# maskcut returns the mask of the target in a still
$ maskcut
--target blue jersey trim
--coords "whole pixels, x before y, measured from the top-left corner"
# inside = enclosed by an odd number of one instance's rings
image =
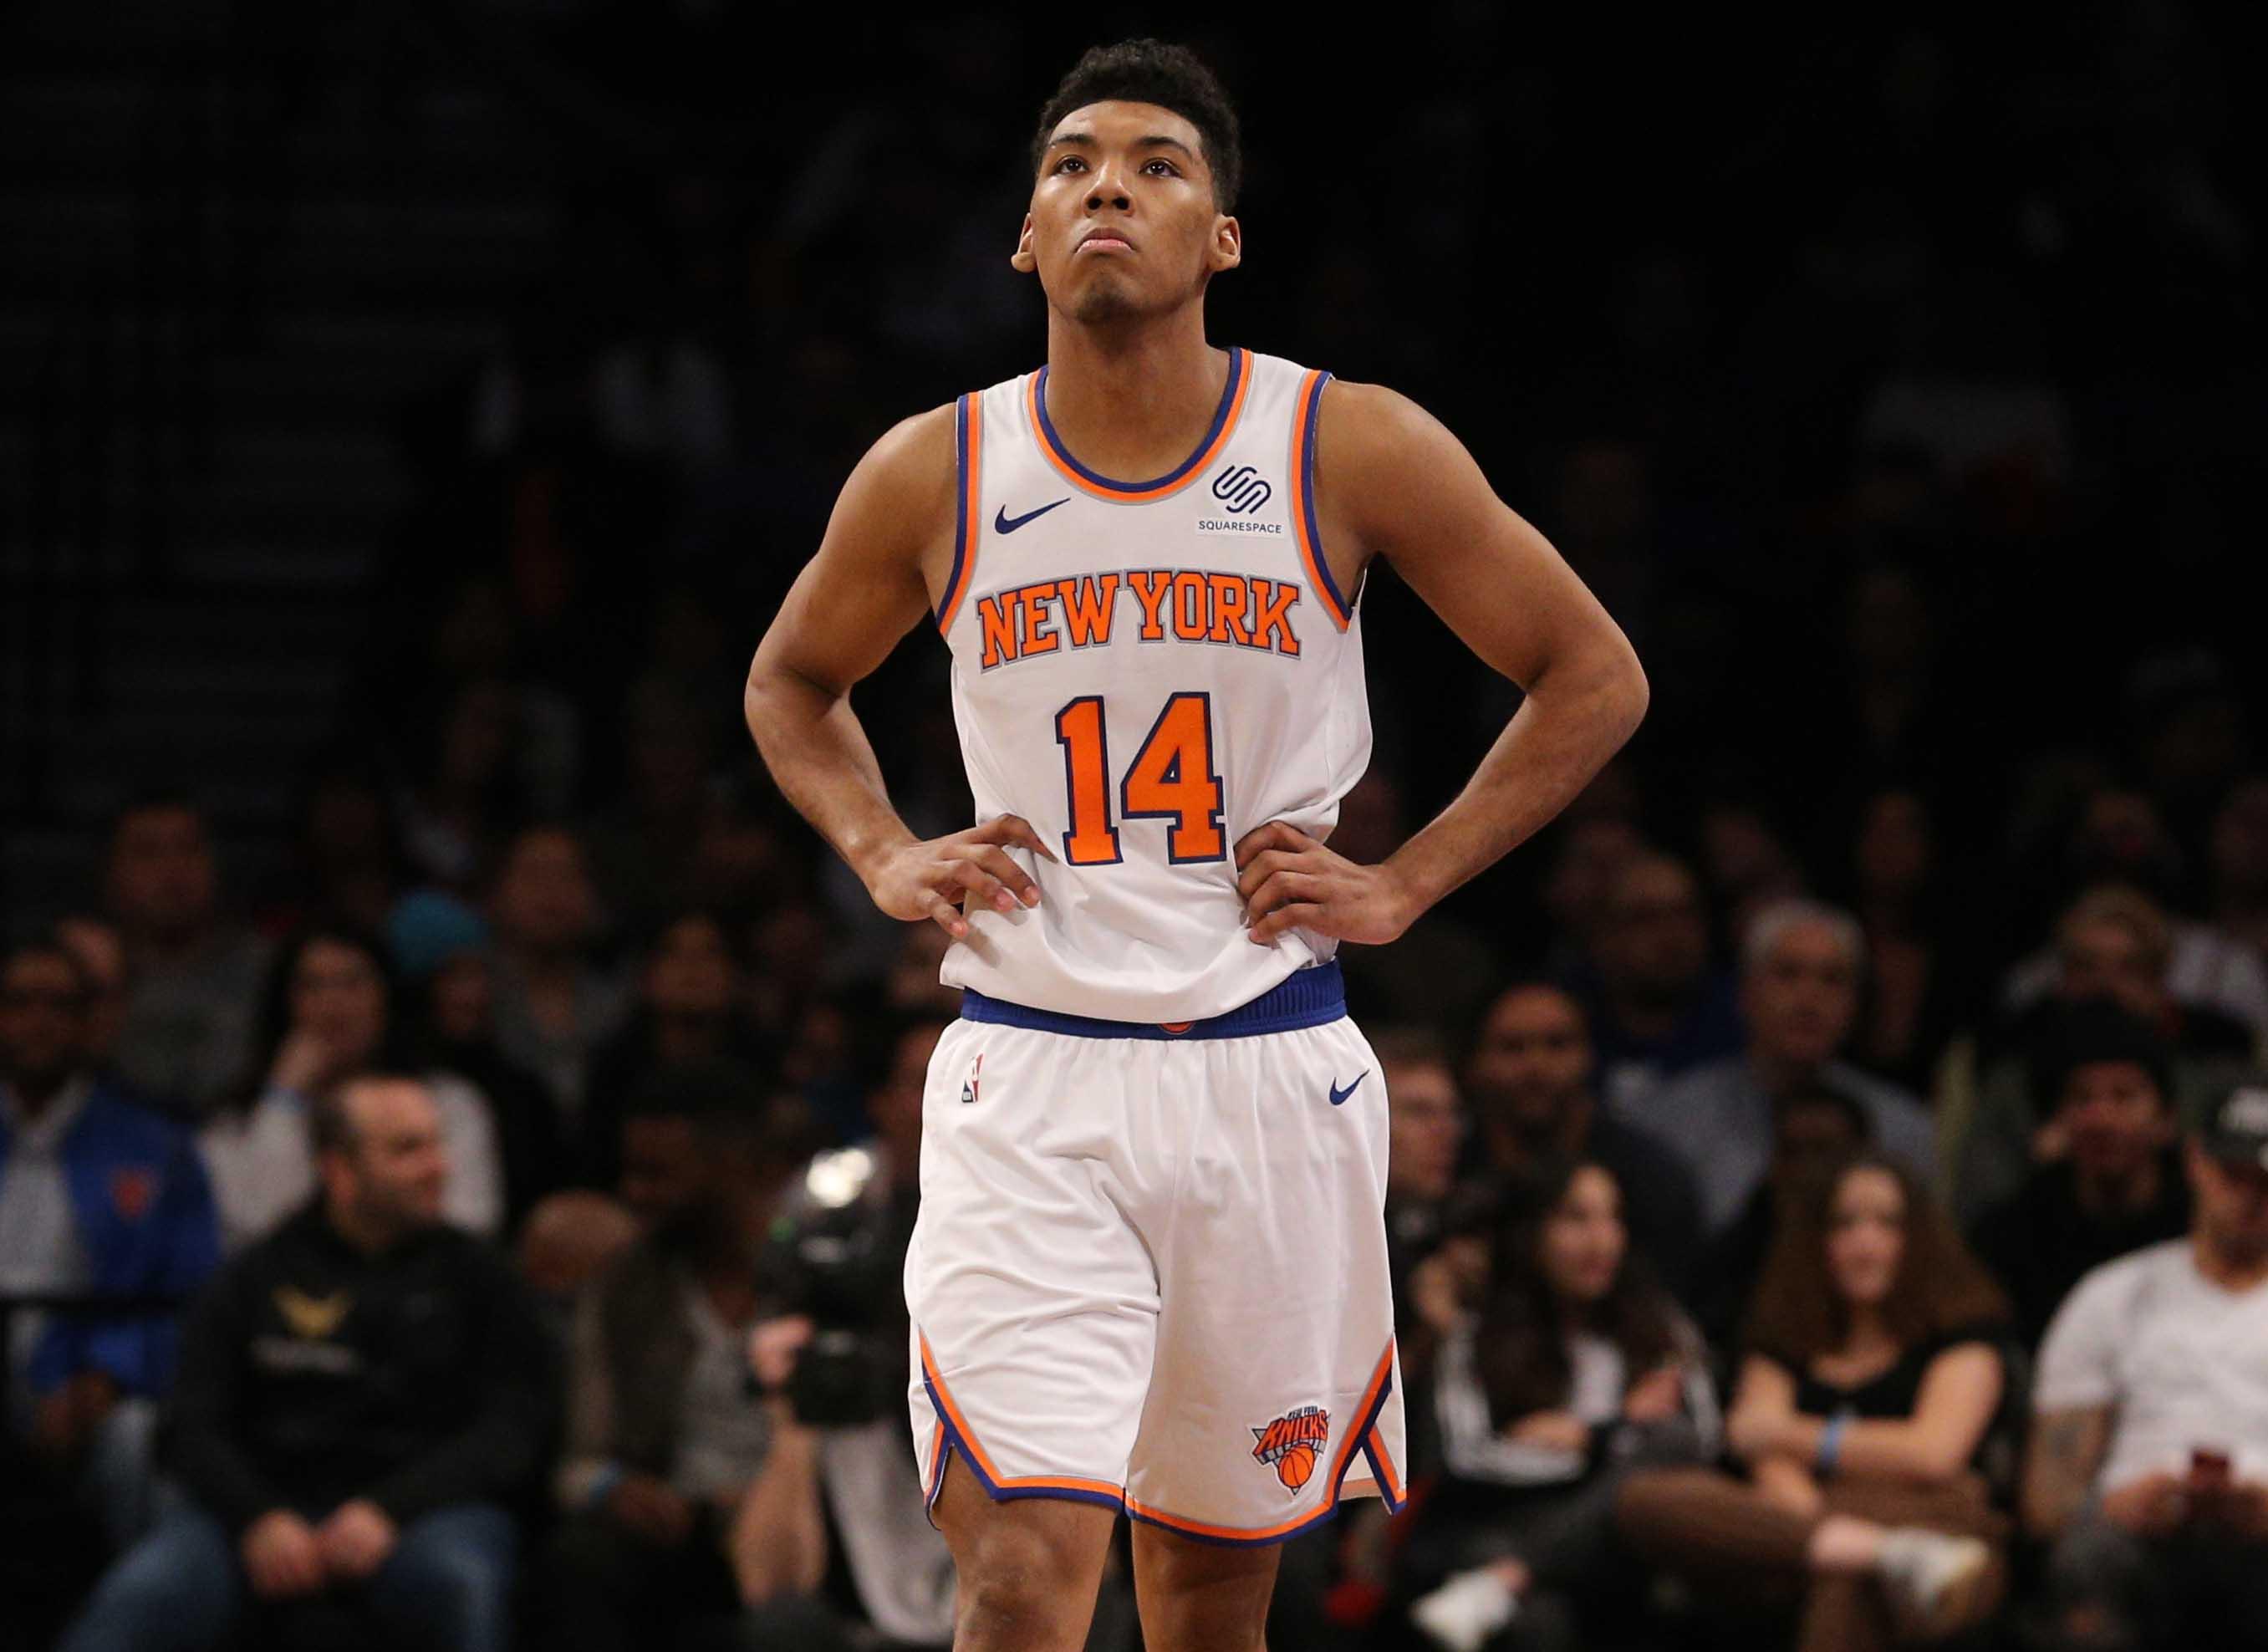
[[[1126,1021],[1044,1010],[996,999],[973,989],[963,989],[961,1018],[968,1021],[1026,1028],[1073,1036],[1168,1041],[1256,1036],[1327,1024],[1346,1015],[1343,975],[1336,959],[1321,965],[1297,970],[1278,986],[1234,1010],[1184,1024]]]

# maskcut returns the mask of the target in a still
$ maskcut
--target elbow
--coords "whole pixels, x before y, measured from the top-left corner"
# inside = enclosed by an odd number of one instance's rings
[[[1919,1444],[1911,1468],[1911,1478],[1918,1484],[1928,1486],[1939,1486],[1951,1484],[1967,1474],[1970,1468],[1970,1452],[1951,1443],[1926,1442]]]

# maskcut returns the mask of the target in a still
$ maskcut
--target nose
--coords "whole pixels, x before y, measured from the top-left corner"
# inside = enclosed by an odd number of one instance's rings
[[[1107,206],[1123,211],[1131,206],[1131,196],[1125,182],[1121,163],[1112,160],[1097,167],[1085,203],[1091,213]]]

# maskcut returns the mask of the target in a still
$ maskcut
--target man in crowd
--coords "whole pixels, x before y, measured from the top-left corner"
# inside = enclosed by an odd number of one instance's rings
[[[1700,883],[1687,865],[1668,855],[1643,852],[1614,869],[1594,929],[1584,1007],[1597,1058],[1598,1093],[1615,1109],[1639,1103],[1661,1083],[1739,1048],[1740,1029],[1728,985],[1711,964],[1707,915]]]
[[[1410,1270],[1439,1244],[1465,1132],[1464,1110],[1450,1058],[1441,1042],[1425,1029],[1386,1028],[1370,1035],[1371,1048],[1378,1057],[1388,1105],[1389,1152],[1385,1210],[1397,1325],[1408,1322],[1407,1288]]]
[[[1695,1069],[1623,1113],[1629,1121],[1654,1132],[1677,1152],[1697,1180],[1705,1230],[1715,1235],[1728,1227],[1764,1176],[1772,1149],[1774,1100],[1804,1085],[1820,1082],[1852,1097],[1865,1112],[1871,1139],[1930,1180],[1934,1166],[1933,1133],[1928,1116],[1914,1097],[1836,1059],[1856,1021],[1864,950],[1863,932],[1850,915],[1807,899],[1778,901],[1758,912],[1743,938],[1741,1009],[1747,1041],[1742,1053]]]
[[[2185,1149],[2195,1215],[2189,1234],[2109,1263],[2087,1276],[2054,1317],[2042,1351],[2032,1397],[2036,1415],[2023,1491],[2023,1514],[2035,1536],[2053,1544],[2048,1578],[2052,1634],[2069,1648],[2268,1645],[2268,1078],[2239,1081],[2210,1110],[2203,1133]]]
[[[107,903],[124,944],[129,979],[114,1058],[122,1074],[146,1095],[193,1120],[201,1119],[225,1088],[241,1080],[252,1057],[253,1021],[267,971],[269,949],[257,937],[231,922],[221,910],[217,869],[202,812],[187,798],[158,793],[136,800],[120,811],[111,832],[106,881]]]
[[[836,1652],[879,1634],[891,1647],[942,1647],[952,1640],[954,1588],[952,1557],[926,1516],[920,1482],[903,1439],[911,1335],[900,1280],[917,1206],[922,1115],[929,1063],[945,1022],[917,1011],[902,1016],[882,1038],[890,1060],[866,1101],[875,1134],[858,1147],[817,1155],[784,1199],[764,1272],[776,1312],[759,1324],[750,1342],[750,1367],[770,1411],[773,1449],[743,1501],[730,1541],[753,1642]]]
[[[800,1163],[768,1117],[765,1088],[754,1070],[721,1058],[659,1069],[637,1090],[622,1125],[623,1197],[644,1232],[583,1297],[576,1314],[570,1368],[569,1445],[555,1481],[564,1516],[555,1543],[555,1572],[544,1592],[555,1616],[548,1643],[578,1651],[672,1644],[680,1631],[736,1616],[741,1604],[725,1538],[732,1518],[774,1445],[769,1413],[747,1391],[744,1348],[757,1310],[757,1258],[782,1186]]]
[[[2058,1004],[2035,1053],[2035,1090],[2051,1110],[2043,1132],[2047,1151],[2016,1192],[1984,1216],[1974,1235],[1976,1250],[2009,1293],[2023,1338],[2035,1346],[2056,1309],[2080,1278],[2103,1263],[2189,1231],[2191,1196],[2175,1144],[2177,1133],[2169,1089],[2169,1054],[2153,1027],[2109,998]]]
[[[0,959],[0,1310],[1,1495],[7,1539],[0,1554],[0,1591],[20,1626],[40,1618],[47,1586],[102,1558],[93,1533],[57,1518],[61,1499],[99,1522],[112,1550],[136,1536],[150,1510],[156,1402],[171,1384],[175,1360],[173,1304],[187,1299],[216,1265],[218,1244],[210,1189],[186,1130],[137,1104],[87,1064],[91,989],[77,961],[57,937],[18,944]],[[125,1314],[34,1310],[26,1298],[147,1298]]]
[[[561,1112],[560,1138],[579,1149],[585,1128],[584,1105],[591,1057],[622,1024],[632,1003],[628,983],[598,968],[592,955],[602,926],[597,895],[580,838],[563,826],[536,826],[519,833],[506,852],[489,903],[497,941],[493,980],[495,1042],[505,1057],[541,1078]]]
[[[530,1489],[557,1419],[555,1359],[528,1293],[487,1248],[440,1220],[446,1167],[436,1103],[418,1079],[369,1073],[345,1079],[318,1098],[309,1115],[322,1192],[306,1210],[227,1265],[198,1302],[185,1327],[171,1463],[188,1497],[111,1569],[63,1644],[68,1652],[221,1646],[255,1599],[270,1615],[359,1617],[395,1644],[481,1652],[507,1645],[519,1530],[511,1506]]]
[[[1782,1226],[1843,1158],[1868,1144],[1870,1134],[1867,1112],[1853,1097],[1822,1082],[1802,1083],[1773,1101],[1773,1148],[1764,1177],[1738,1215],[1709,1245],[1693,1292],[1695,1318],[1710,1346],[1728,1353],[1737,1349],[1751,1301]]]
[[[2247,1029],[2225,1016],[2181,1002],[2169,986],[2174,933],[2161,907],[2139,890],[2111,885],[2088,890],[2065,912],[2056,929],[2054,985],[2050,998],[2028,1008],[1990,1041],[1966,1040],[1955,1047],[1937,1108],[1952,1167],[1955,1214],[1971,1223],[2019,1188],[2039,1159],[2039,1132],[2057,1098],[2035,1093],[2031,1083],[2036,1046],[2052,1042],[2059,1005],[2110,997],[2150,1025],[2170,1051],[2167,1077],[2177,1119],[2192,1127],[2201,1117],[2204,1101],[2244,1069],[2253,1057]]]
[[[1494,1176],[1515,1176],[1548,1154],[1581,1154],[1597,1159],[1618,1181],[1633,1243],[1674,1290],[1684,1287],[1698,1245],[1697,1208],[1692,1178],[1673,1153],[1650,1133],[1625,1124],[1598,1104],[1591,1087],[1597,1066],[1588,1025],[1574,997],[1556,985],[1529,982],[1513,985],[1500,993],[1484,1013],[1465,1066],[1466,1092],[1473,1109],[1479,1168]]]

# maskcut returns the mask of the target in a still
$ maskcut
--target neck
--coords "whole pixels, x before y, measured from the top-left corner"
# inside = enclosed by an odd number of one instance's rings
[[[391,1249],[401,1235],[400,1228],[390,1221],[376,1218],[358,1206],[333,1199],[326,1207],[329,1225],[350,1247],[366,1256],[376,1256]]]
[[[1892,1340],[1879,1307],[1872,1304],[1851,1304],[1848,1309],[1848,1329],[1843,1343],[1845,1353],[1861,1353],[1878,1347]]]
[[[2081,1209],[2095,1215],[2143,1209],[2154,1201],[2160,1190],[2161,1174],[2157,1160],[2153,1155],[2127,1170],[2105,1176],[2073,1174],[2074,1198]]]
[[[1752,1072],[1768,1095],[1783,1095],[1798,1084],[1815,1076],[1820,1069],[1820,1065],[1794,1061],[1766,1051],[1751,1050],[1749,1058]]]
[[[659,1016],[655,1021],[654,1044],[658,1058],[666,1064],[675,1064],[720,1053],[725,1043],[726,1022],[719,1016]]]
[[[44,1113],[67,1086],[72,1075],[68,1071],[55,1073],[11,1073],[7,1081],[19,1106],[28,1117],[35,1119]]]
[[[2268,1281],[2268,1253],[2233,1253],[2215,1243],[2209,1232],[2201,1227],[2197,1229],[2191,1243],[2198,1272],[2214,1285],[2229,1291],[2242,1291]]]
[[[1191,303],[1164,317],[1137,317],[1099,326],[1080,323],[1050,311],[1045,406],[1050,421],[1065,446],[1088,468],[1130,480],[1160,473],[1185,459],[1210,424],[1226,381],[1229,358],[1206,343],[1202,304]]]

